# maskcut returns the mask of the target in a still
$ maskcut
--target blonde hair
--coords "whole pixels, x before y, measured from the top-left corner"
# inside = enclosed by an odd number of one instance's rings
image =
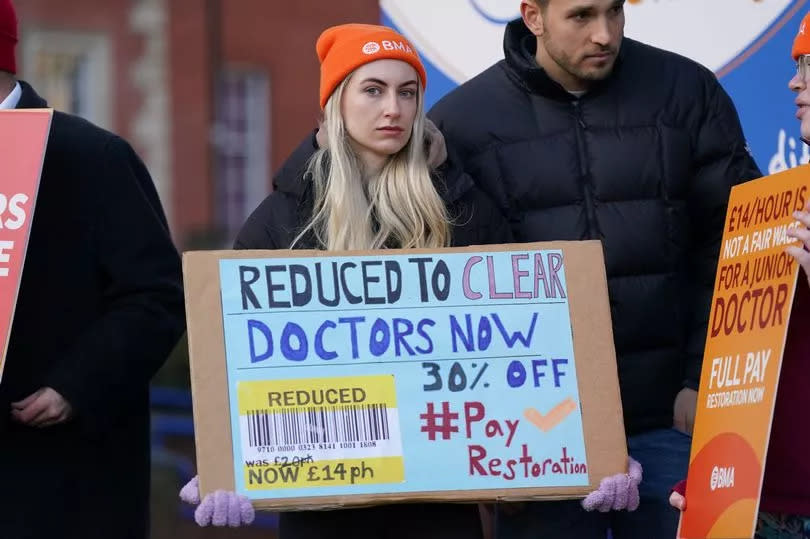
[[[337,87],[324,108],[324,126],[328,139],[327,147],[317,151],[308,164],[307,173],[312,179],[314,190],[314,205],[312,215],[305,227],[292,242],[293,247],[309,232],[313,233],[318,248],[328,250],[360,250],[386,248],[435,248],[448,246],[450,242],[450,221],[444,204],[434,186],[426,160],[424,145],[424,110],[422,88],[418,90],[417,110],[410,138],[406,146],[388,159],[380,172],[363,182],[363,164],[350,145],[349,138],[341,112],[341,99],[351,75]]]

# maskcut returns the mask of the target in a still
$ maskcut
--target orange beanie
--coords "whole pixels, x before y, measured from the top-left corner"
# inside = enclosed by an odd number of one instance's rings
[[[420,77],[423,89],[426,83],[426,74],[425,69],[414,47],[400,34],[385,26],[358,24],[346,24],[328,28],[320,36],[316,45],[317,54],[320,61],[320,104],[322,109],[336,88],[352,71],[365,64],[382,59],[394,59],[406,62],[415,68]]]
[[[798,33],[795,38],[792,49],[792,58],[798,61],[798,57],[802,55],[810,54],[810,26],[810,13],[806,14],[801,23]]]

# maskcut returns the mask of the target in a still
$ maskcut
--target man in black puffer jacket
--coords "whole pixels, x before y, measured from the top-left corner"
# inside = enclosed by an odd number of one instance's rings
[[[505,35],[505,58],[442,99],[429,113],[472,176],[509,217],[516,241],[599,239],[603,242],[623,403],[630,452],[644,467],[640,509],[635,513],[586,514],[573,502],[542,502],[510,516],[498,515],[498,537],[512,539],[525,537],[603,539],[609,526],[615,539],[674,537],[678,518],[667,506],[668,489],[686,473],[696,397],[713,284],[727,201],[732,185],[761,176],[748,151],[734,106],[711,72],[691,60],[624,38],[623,0],[522,0],[522,18],[509,23]]]

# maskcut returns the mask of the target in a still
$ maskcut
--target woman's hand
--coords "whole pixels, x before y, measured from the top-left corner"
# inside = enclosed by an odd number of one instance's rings
[[[686,480],[681,480],[673,489],[669,501],[672,506],[682,512],[686,509],[686,500],[685,496],[686,484]]]
[[[180,490],[180,497],[183,501],[192,505],[199,504],[195,512],[195,520],[199,526],[204,527],[210,525],[221,527],[227,526],[232,527],[238,527],[251,524],[255,517],[255,511],[248,498],[235,492],[219,490],[208,494],[200,502],[199,483],[198,476],[196,476]]]
[[[628,472],[604,478],[596,491],[592,492],[583,500],[582,505],[586,511],[597,510],[601,512],[621,510],[633,511],[639,507],[639,492],[638,487],[642,479],[642,468],[640,463],[628,456]]]

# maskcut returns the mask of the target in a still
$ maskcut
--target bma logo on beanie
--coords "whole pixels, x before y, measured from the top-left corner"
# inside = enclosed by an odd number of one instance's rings
[[[372,41],[365,43],[362,49],[362,52],[367,55],[372,55],[377,53],[381,50],[390,51],[399,51],[408,54],[413,54],[413,50],[407,42],[401,41],[383,40],[380,42]]]
[[[382,48],[387,51],[399,51],[403,52],[407,54],[413,54],[413,50],[407,42],[401,41],[396,41],[382,40]]]
[[[369,41],[363,46],[362,51],[364,54],[369,55],[375,54],[381,50],[380,44],[374,41]]]

